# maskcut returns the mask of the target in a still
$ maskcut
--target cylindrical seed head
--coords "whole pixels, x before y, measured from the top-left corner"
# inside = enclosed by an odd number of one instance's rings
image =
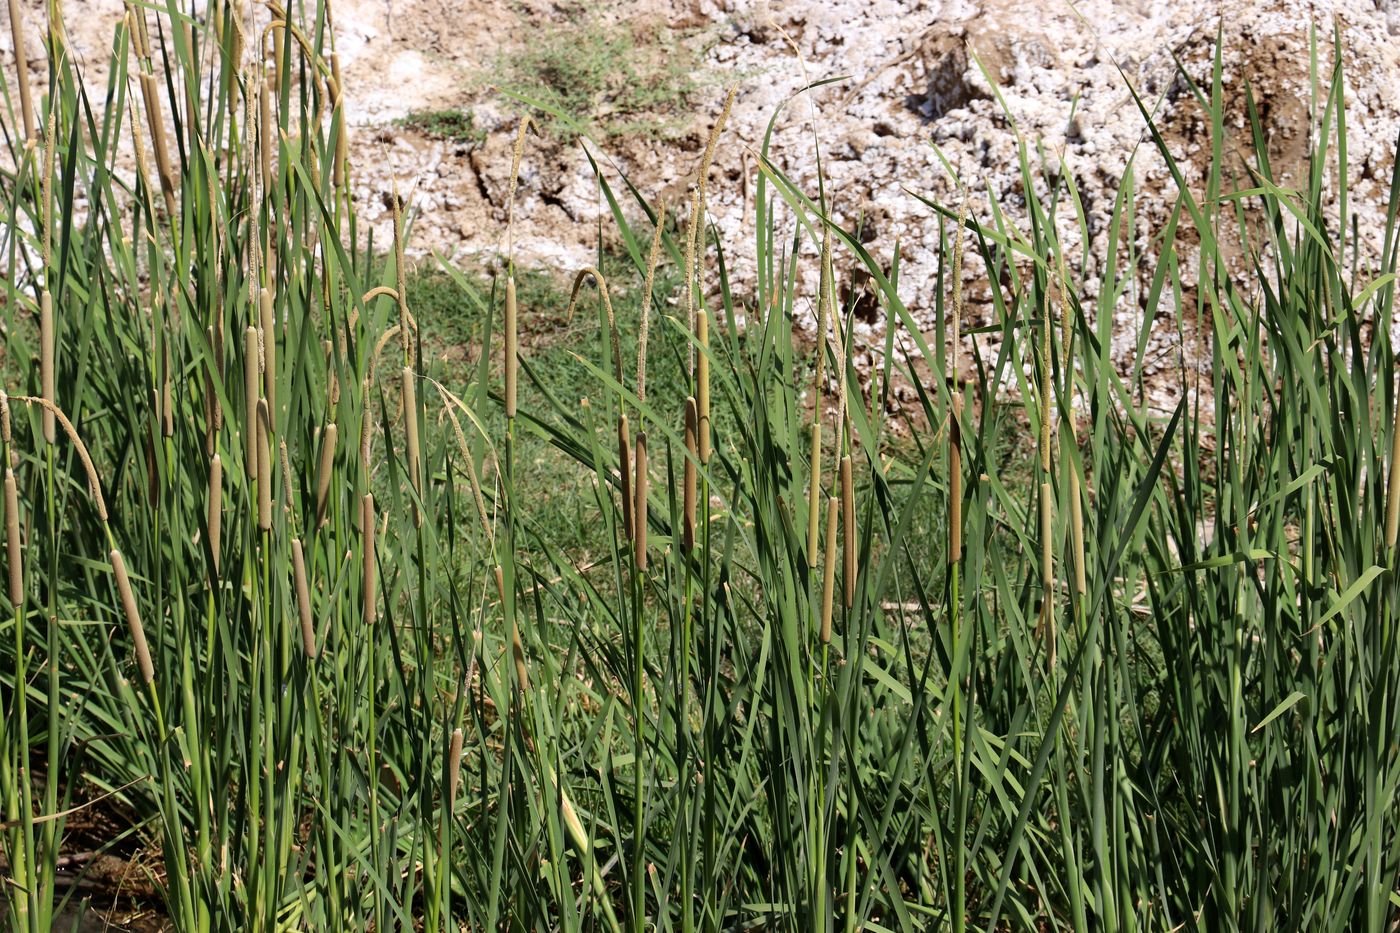
[[[218,395],[216,383],[216,364],[206,368],[205,377],[206,449],[206,455],[212,456],[216,452],[218,433],[222,424],[222,407]],[[212,325],[206,329],[206,336],[212,351],[217,355],[218,351],[214,329]]]
[[[363,612],[366,624],[373,624],[377,617],[377,565],[375,549],[376,523],[374,500],[372,493],[366,493],[362,498],[361,515],[363,558]]]
[[[222,464],[220,454],[216,453],[211,457],[207,509],[207,530],[214,574],[218,575],[221,559],[222,491]]]
[[[33,100],[29,80],[24,21],[23,4],[18,0],[9,0],[9,11],[13,44],[16,54],[18,86],[25,137],[25,141],[37,140],[37,135]]]
[[[256,422],[257,456],[257,475],[256,473],[258,526],[263,531],[270,530],[272,523],[272,473],[269,418],[266,400],[258,400]]]
[[[415,377],[411,367],[405,366],[402,370],[402,400],[405,414],[408,466],[411,481],[415,489],[421,496],[422,492],[420,478],[420,447]]]
[[[22,559],[20,531],[20,521],[16,479],[13,470],[7,467],[4,483],[4,496],[7,548],[9,595],[12,606],[19,607],[24,600],[22,577]]]
[[[110,557],[124,614],[132,637],[134,649],[143,680],[147,684],[153,683],[154,677],[154,668],[135,600],[130,580],[121,553],[115,548],[110,551]]]
[[[333,410],[338,404],[340,393],[340,385],[336,371],[332,341],[324,340],[323,345],[328,376],[328,405]]]
[[[309,660],[315,660],[318,654],[315,628],[312,617],[308,583],[302,543],[299,538],[293,538],[291,546],[293,562],[294,582],[301,628],[302,641],[305,654]]]
[[[620,488],[622,504],[622,521],[626,537],[630,542],[635,536],[635,522],[633,514],[633,504],[631,452],[631,444],[628,419],[625,412],[618,417],[618,433],[620,476]]]
[[[256,328],[250,325],[245,329],[244,363],[245,423],[244,427],[245,449],[245,469],[249,479],[255,479],[257,475],[257,426],[260,385],[259,380],[259,357],[258,334]]]
[[[316,521],[318,528],[326,522],[326,509],[333,470],[338,436],[338,426],[332,421],[321,434],[321,447],[318,472],[316,503]]]
[[[456,728],[451,735],[447,761],[449,810],[455,803],[459,785],[463,743],[463,733],[460,728]]]

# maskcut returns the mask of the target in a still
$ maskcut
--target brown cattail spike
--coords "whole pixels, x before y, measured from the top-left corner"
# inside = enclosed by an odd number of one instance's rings
[[[131,583],[121,553],[115,548],[109,553],[118,589],[120,599],[133,642],[133,646],[144,683],[151,684],[154,679],[154,668],[135,600]]]
[[[46,289],[41,292],[40,301],[41,363],[41,383],[43,399],[56,406],[55,350],[55,329],[51,293]],[[53,444],[56,440],[55,417],[52,411],[46,408],[41,415],[43,433],[46,443]]]
[[[165,349],[165,361],[160,410],[163,436],[167,438],[174,436],[173,380],[171,376],[169,358],[169,349],[168,344]]]
[[[709,336],[708,313],[701,309],[696,316],[696,337],[699,345],[696,369],[696,396],[698,415],[700,461],[702,465],[708,464],[711,451],[711,423],[710,372],[708,352],[709,348]]]
[[[9,397],[8,401],[20,401],[26,404],[36,404],[53,414],[58,424],[73,445],[88,479],[90,493],[100,521],[105,524],[109,519],[98,473],[87,448],[74,426],[61,409],[47,400],[40,397],[24,396]]]
[[[336,133],[334,143],[334,156],[332,182],[336,189],[344,188],[346,180],[346,162],[348,150],[348,130],[346,113],[343,104],[343,96],[341,70],[338,53],[332,52],[330,58],[335,90],[333,104],[336,123]]]
[[[684,443],[686,455],[683,473],[683,546],[686,553],[692,552],[695,545],[697,514],[697,476],[696,461],[698,457],[698,407],[694,397],[689,397],[685,400],[684,419]]]
[[[340,386],[335,367],[334,349],[332,341],[326,339],[323,343],[327,373],[328,385],[328,403],[332,411],[338,404],[340,393]]]
[[[272,528],[272,473],[269,416],[266,400],[258,400],[256,422],[257,472],[256,476],[258,528],[266,532]]]
[[[221,559],[222,490],[222,463],[219,454],[215,453],[211,459],[210,466],[207,512],[207,530],[214,574],[218,575]]]
[[[318,654],[315,627],[313,622],[308,583],[302,543],[299,538],[293,538],[291,546],[293,562],[294,582],[301,628],[303,648],[308,660],[315,660]]]
[[[516,287],[513,275],[507,276],[504,330],[504,369],[505,377],[504,400],[506,418],[513,419],[516,415],[517,407],[518,347]]]
[[[620,488],[622,503],[622,520],[625,534],[628,540],[633,540],[635,533],[635,522],[633,514],[633,499],[631,466],[631,446],[628,417],[624,411],[618,418],[618,433],[620,476]]]
[[[853,472],[853,464],[849,454],[841,459],[840,470],[843,539],[843,597],[845,607],[849,609],[854,605],[856,582],[857,551]]]
[[[25,141],[37,140],[34,107],[28,72],[28,59],[24,23],[23,4],[18,0],[9,0],[9,12],[13,44],[16,55],[18,87],[25,137]]]
[[[24,600],[22,580],[22,561],[19,508],[16,479],[12,468],[7,467],[4,482],[4,498],[7,550],[9,595],[12,606],[19,607]]]
[[[360,457],[362,474],[368,480],[371,471],[370,467],[373,436],[373,412],[370,402],[370,381],[367,377],[362,384],[362,399],[363,403],[360,445]]]
[[[373,624],[377,617],[377,566],[375,549],[376,523],[374,499],[372,493],[367,493],[362,497],[361,518],[363,557],[363,612],[366,624]]]
[[[244,429],[245,447],[245,469],[249,479],[255,479],[257,475],[257,418],[259,395],[259,342],[256,328],[250,325],[245,329],[244,362],[245,423]]]
[[[459,728],[455,728],[451,734],[447,762],[448,792],[449,810],[455,803],[459,786],[463,744],[463,731]]]
[[[638,431],[636,439],[634,495],[635,493],[634,513],[635,523],[634,542],[636,565],[637,571],[646,572],[648,564],[647,546],[649,481],[648,466],[647,437],[645,431]]]
[[[213,355],[213,363],[206,369],[205,378],[206,422],[206,454],[212,456],[216,451],[218,434],[222,426],[223,412],[217,389],[217,382],[221,382],[222,364],[219,339],[212,324],[206,331],[206,336]]]
[[[338,436],[338,426],[332,421],[321,433],[321,448],[318,472],[316,502],[316,521],[318,528],[326,522],[326,509],[333,470]]]
[[[838,518],[840,503],[834,495],[827,499],[826,519],[820,635],[821,643],[826,644],[830,643],[834,600],[836,555]]]
[[[1087,593],[1086,577],[1084,532],[1079,474],[1071,465],[1069,472],[1069,486],[1070,514],[1075,583],[1075,592],[1082,597]]]
[[[408,459],[407,466],[414,489],[421,495],[420,466],[421,455],[418,420],[418,409],[416,397],[416,379],[411,367],[406,366],[401,370],[402,388],[402,403],[404,407],[406,430],[407,454]]]

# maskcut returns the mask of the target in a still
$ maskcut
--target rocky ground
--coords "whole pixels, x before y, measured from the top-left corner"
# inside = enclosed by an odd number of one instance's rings
[[[1324,73],[1334,24],[1345,42],[1351,205],[1368,259],[1376,259],[1400,124],[1400,0],[1181,0],[1091,0],[1026,4],[1002,0],[609,0],[585,6],[545,0],[338,0],[334,12],[353,128],[353,168],[361,216],[382,229],[376,239],[387,243],[392,188],[410,192],[417,209],[413,253],[437,251],[464,261],[489,261],[501,249],[511,137],[522,106],[495,89],[511,62],[554,43],[569,55],[571,30],[591,29],[628,37],[627,48],[592,49],[605,72],[662,56],[673,65],[667,80],[692,80],[693,92],[661,101],[650,116],[666,133],[614,133],[598,144],[648,197],[683,206],[711,122],[729,84],[738,84],[738,98],[710,180],[710,205],[741,284],[753,275],[746,263],[757,147],[772,115],[808,82],[844,74],[848,79],[812,91],[782,110],[772,151],[775,164],[810,191],[816,188],[815,140],[820,146],[840,222],[861,227],[870,253],[887,263],[899,242],[903,298],[921,323],[931,323],[939,220],[911,191],[950,205],[959,201],[950,167],[970,193],[973,213],[986,219],[989,192],[1017,224],[1025,221],[1017,147],[1028,146],[1034,163],[1070,171],[1083,202],[1090,245],[1075,273],[1083,295],[1097,295],[1108,253],[1108,221],[1130,162],[1137,210],[1135,283],[1151,275],[1151,242],[1170,213],[1173,185],[1127,89],[1130,82],[1155,111],[1169,143],[1199,187],[1209,146],[1203,114],[1177,69],[1208,82],[1217,31],[1222,39],[1230,148],[1247,145],[1243,85],[1253,86],[1280,182],[1298,181],[1308,143],[1310,29],[1316,28]],[[588,162],[578,142],[554,131],[532,139],[523,167],[516,242],[518,259],[566,271],[586,263],[596,243],[600,199]],[[120,0],[66,0],[75,47],[100,60],[122,9]],[[469,113],[478,137],[443,141],[398,122],[411,112],[436,109]],[[1126,368],[1136,352],[1143,289],[1128,288],[1115,308],[1115,355]],[[1147,342],[1148,372],[1170,366],[1180,340],[1173,314],[1164,314]],[[989,290],[979,265],[968,264],[973,321],[990,322]],[[627,97],[626,81],[609,92],[604,79],[597,106],[603,111]],[[882,338],[886,322],[875,308],[859,326],[866,337]],[[1081,237],[1067,213],[1060,233],[1077,250]],[[1163,378],[1158,402],[1172,403],[1172,380]],[[869,366],[882,342],[870,338],[863,353]],[[1130,261],[1125,246],[1113,262],[1123,275]],[[43,22],[36,0],[28,0],[32,20]]]

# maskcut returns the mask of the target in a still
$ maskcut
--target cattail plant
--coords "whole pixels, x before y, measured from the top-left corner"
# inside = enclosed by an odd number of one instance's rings
[[[709,349],[709,317],[707,312],[701,308],[696,315],[696,335],[699,347],[696,369],[695,394],[697,405],[698,443],[701,463],[707,466],[711,452],[711,409]]]
[[[271,529],[273,512],[272,473],[270,437],[270,415],[266,400],[259,400],[256,409],[256,430],[257,468],[256,477],[257,499],[257,521],[260,530],[267,531]]]
[[[1062,252],[1059,261],[1059,297],[1062,328],[1062,364],[1066,403],[1065,407],[1067,444],[1077,448],[1077,416],[1075,410],[1075,371],[1073,354],[1074,318],[1069,301],[1069,285]],[[1085,565],[1085,544],[1079,471],[1073,459],[1067,460],[1069,510],[1075,594],[1082,598],[1087,592],[1087,569]]]
[[[12,606],[19,607],[23,601],[22,563],[23,559],[21,548],[19,505],[16,479],[12,468],[7,465],[4,482],[4,496],[7,551],[9,596]]]
[[[1385,544],[1387,551],[1393,552],[1400,534],[1400,395],[1397,395],[1394,418],[1389,472],[1385,533]]]
[[[312,613],[307,575],[302,543],[299,537],[293,537],[291,545],[293,563],[294,584],[301,631],[303,650],[308,660],[316,660],[318,653],[315,628]]]
[[[4,497],[9,594],[12,607],[19,607],[23,601],[22,562],[19,505],[16,479],[10,461],[12,446],[11,421],[8,396],[0,390],[0,434],[6,459],[4,487]]]
[[[122,554],[114,547],[109,554],[115,577],[120,600],[133,642],[133,646],[144,683],[148,685],[154,681],[154,667],[142,625],[132,587]]]
[[[167,214],[174,217],[177,213],[174,197],[174,177],[157,81],[144,8],[128,3],[128,9],[132,26],[132,46],[138,60],[138,80],[147,117],[152,148],[156,163],[158,176]]]
[[[9,0],[9,12],[13,45],[15,52],[17,71],[17,85],[20,101],[25,142],[37,140],[34,107],[28,72],[27,49],[23,5],[21,0]]]
[[[337,52],[332,51],[330,57],[333,86],[331,95],[335,130],[334,143],[334,158],[332,172],[332,184],[338,191],[345,188],[347,179],[346,169],[349,135],[343,97],[343,88],[340,61]]]
[[[329,422],[320,434],[320,454],[316,490],[316,527],[324,525],[327,520],[327,505],[334,466],[334,461],[338,438],[338,428],[335,422]]]
[[[274,162],[274,141],[277,124],[273,118],[271,110],[270,91],[263,68],[260,64],[254,80],[250,81],[257,107],[257,133],[263,190],[265,194],[271,191],[277,183]]]
[[[45,400],[51,404],[56,404],[55,353],[55,328],[51,294],[46,287],[40,297],[41,383],[42,394]],[[51,445],[56,441],[55,417],[52,411],[46,408],[41,416],[43,434],[47,443]]]
[[[695,397],[685,399],[684,412],[684,445],[687,454],[683,470],[683,546],[686,553],[692,552],[695,545],[697,478],[696,461],[698,457],[698,412]]]
[[[822,427],[819,415],[820,409],[820,401],[818,401],[818,417],[814,418],[809,430],[809,491],[807,537],[807,556],[809,568],[817,567],[820,519],[822,457],[821,448]]]
[[[962,554],[962,523],[963,491],[962,468],[962,393],[960,379],[961,333],[963,304],[962,281],[968,201],[964,196],[959,209],[953,256],[951,309],[952,313],[951,334],[952,346],[950,373],[949,484],[949,540],[948,561],[953,564],[960,563]]]
[[[464,736],[461,728],[454,728],[450,738],[447,762],[448,780],[448,805],[450,811],[454,807],[460,783],[460,774]]]
[[[829,644],[831,637],[834,600],[837,543],[837,531],[840,503],[838,497],[832,496],[827,498],[826,509],[825,548],[822,582],[821,620],[819,634],[822,645]]]
[[[371,625],[377,620],[377,558],[375,545],[376,533],[376,520],[374,499],[372,493],[365,493],[361,501],[361,525],[363,560],[362,570],[363,614],[366,625]]]
[[[659,207],[647,261],[647,269],[640,312],[636,376],[636,388],[639,404],[645,406],[647,361],[651,308],[656,269],[659,257],[665,213],[664,204]],[[635,511],[636,501],[631,478],[631,459],[627,434],[628,427],[625,410],[619,416],[619,436],[621,480],[621,490],[623,502],[623,521],[628,538],[635,541],[636,525]]]
[[[42,409],[52,413],[57,423],[75,449],[88,481],[89,489],[98,518],[103,525],[107,524],[109,518],[98,472],[86,445],[72,423],[62,409],[42,397],[24,396],[10,396],[7,401],[21,403],[27,405],[39,405]]]
[[[1052,383],[1051,338],[1052,310],[1047,298],[1040,333],[1040,354],[1041,362],[1039,451],[1041,474],[1039,505],[1040,565],[1042,589],[1041,618],[1040,627],[1046,650],[1048,665],[1053,668],[1056,660],[1056,638],[1054,613],[1053,534],[1053,503],[1051,483],[1051,397]]]
[[[634,508],[631,468],[632,457],[628,418],[625,411],[619,413],[617,424],[620,472],[620,489],[624,532],[628,540],[633,540],[635,535],[635,521],[633,513]]]
[[[216,387],[222,384],[222,361],[219,349],[221,336],[216,335],[214,325],[206,327],[206,339],[211,349],[212,358],[204,373],[205,445],[206,456],[212,456],[216,452],[218,438],[222,425],[222,406]]]
[[[402,386],[401,397],[404,409],[407,452],[407,466],[412,486],[421,498],[423,492],[421,484],[421,457],[416,390],[416,377],[411,367],[403,366],[401,373]],[[421,511],[415,503],[414,512],[416,521],[421,523]]]
[[[262,366],[264,377],[264,393],[270,413],[275,417],[276,408],[277,358],[277,346],[273,296],[271,290],[265,287],[259,290],[259,316],[261,332]]]
[[[258,411],[258,403],[260,399],[259,344],[257,329],[250,324],[245,330],[244,338],[244,376],[245,410],[244,435],[245,447],[245,468],[248,479],[256,479],[258,471],[257,429]]]
[[[635,473],[634,491],[635,501],[633,512],[636,525],[633,537],[634,542],[636,567],[639,572],[646,572],[648,564],[647,541],[649,511],[648,507],[649,485],[647,439],[646,432],[638,430],[636,438]]]
[[[507,195],[507,247],[505,313],[503,342],[504,356],[504,400],[505,414],[508,420],[514,420],[517,410],[518,349],[517,304],[514,271],[514,217],[515,195],[526,136],[530,123],[529,116],[522,118],[512,151],[512,162]]]
[[[840,481],[842,512],[843,546],[843,598],[845,608],[850,609],[854,606],[857,570],[857,542],[852,457],[848,454],[842,457],[840,464]]]
[[[327,376],[327,402],[330,409],[334,410],[338,404],[340,396],[340,385],[335,366],[334,349],[333,342],[328,339],[323,341],[323,346]]]
[[[219,573],[221,560],[222,492],[222,463],[220,455],[216,452],[210,460],[207,501],[207,531],[214,575]]]
[[[518,355],[517,306],[516,287],[513,274],[508,274],[505,290],[504,335],[504,409],[507,419],[514,419],[517,412]]]

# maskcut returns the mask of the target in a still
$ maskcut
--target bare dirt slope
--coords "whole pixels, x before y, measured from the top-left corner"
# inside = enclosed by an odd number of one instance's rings
[[[1283,184],[1300,170],[1308,139],[1310,29],[1316,26],[1324,74],[1334,24],[1346,43],[1351,203],[1363,242],[1378,247],[1400,119],[1400,0],[1185,0],[1170,5],[1143,0],[1023,3],[1006,0],[617,0],[584,6],[530,0],[339,0],[333,8],[355,133],[352,151],[361,216],[388,231],[390,190],[411,190],[418,212],[415,249],[488,259],[500,246],[511,135],[521,107],[492,88],[504,62],[585,26],[626,32],[641,55],[660,40],[679,41],[693,59],[696,88],[682,107],[655,115],[681,130],[660,138],[619,135],[602,144],[645,193],[680,207],[726,85],[738,83],[738,101],[710,183],[711,206],[741,280],[748,276],[744,206],[753,189],[754,150],[773,114],[810,80],[850,76],[790,103],[779,120],[773,151],[777,166],[814,191],[818,139],[841,221],[862,228],[870,251],[885,262],[900,243],[905,300],[922,322],[930,319],[938,221],[908,190],[951,204],[959,200],[943,157],[971,192],[974,213],[993,193],[1017,224],[1024,199],[1016,155],[1020,144],[1069,169],[1083,198],[1092,244],[1079,276],[1085,294],[1095,293],[1107,246],[1108,218],[1132,160],[1132,192],[1139,206],[1138,248],[1145,251],[1170,209],[1171,183],[1127,89],[1130,80],[1155,111],[1170,144],[1200,182],[1208,144],[1201,110],[1177,72],[1177,61],[1198,81],[1208,81],[1217,30],[1222,34],[1232,147],[1246,143],[1243,85],[1252,84]],[[586,262],[594,244],[600,200],[581,146],[555,134],[532,141],[521,180],[517,257],[564,270]],[[117,0],[67,0],[71,35],[80,51],[100,60],[122,6]],[[481,142],[438,141],[395,122],[414,109],[465,109],[485,136]],[[1140,296],[1129,289],[1115,310],[1118,354],[1126,365],[1135,351]],[[1147,345],[1152,359],[1172,357],[1177,334],[1168,314]],[[970,281],[974,313],[988,314],[986,285]],[[879,336],[886,324],[874,308],[861,328]],[[1066,216],[1062,235],[1073,245],[1080,239]],[[32,21],[42,21],[36,0],[27,0]],[[43,58],[37,45],[28,51],[37,68]]]

